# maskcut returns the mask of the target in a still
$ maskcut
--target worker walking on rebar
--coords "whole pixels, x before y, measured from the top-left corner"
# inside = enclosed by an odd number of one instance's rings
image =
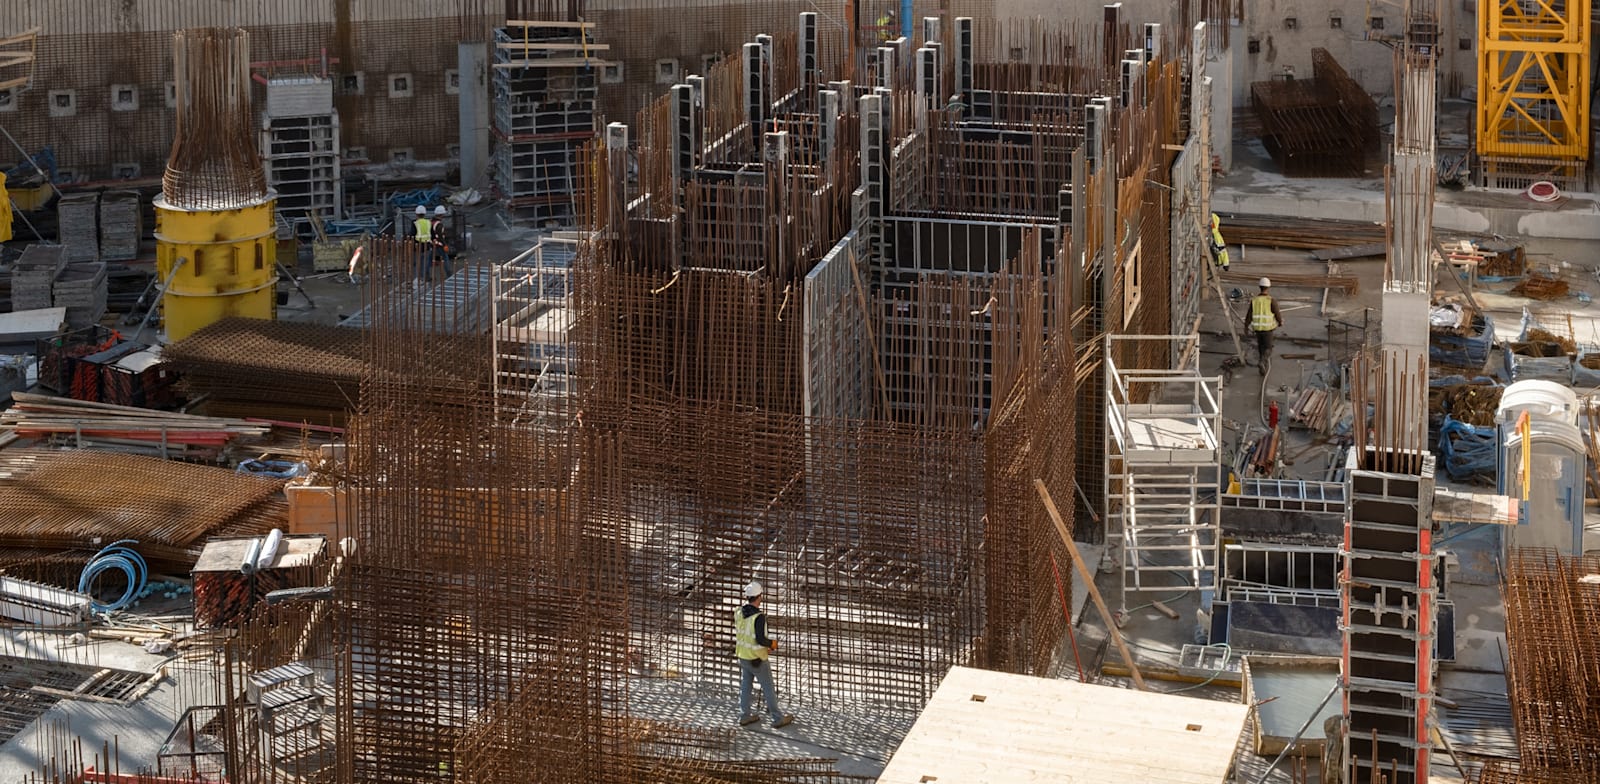
[[[1214,261],[1221,270],[1226,271],[1229,267],[1230,261],[1227,247],[1220,229],[1220,220],[1216,213],[1211,213],[1211,230],[1210,247]]]
[[[761,716],[751,711],[752,681],[758,681],[763,691],[772,728],[781,728],[792,722],[793,717],[782,712],[777,700],[769,660],[769,654],[777,649],[777,642],[767,636],[766,616],[760,607],[764,589],[760,582],[751,581],[744,588],[746,603],[735,612],[734,624],[736,639],[736,652],[741,674],[739,696],[740,726],[746,726],[759,721]]]
[[[1245,320],[1247,327],[1255,334],[1259,357],[1258,369],[1261,375],[1266,375],[1274,342],[1275,330],[1282,325],[1283,319],[1278,305],[1269,292],[1271,284],[1270,279],[1264,277],[1259,280],[1260,293],[1252,299],[1250,308]]]
[[[429,219],[426,207],[418,204],[415,211],[415,219],[413,225],[413,240],[421,246],[419,250],[420,257],[418,272],[418,279],[425,281],[429,279],[435,251],[435,246],[433,242],[433,222]]]

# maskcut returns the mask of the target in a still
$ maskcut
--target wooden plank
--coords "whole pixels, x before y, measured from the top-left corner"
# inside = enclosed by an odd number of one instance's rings
[[[42,27],[36,26],[22,33],[14,35],[4,38],[0,38],[0,47],[3,47],[26,42],[31,44],[42,31]]]
[[[594,44],[530,41],[517,41],[513,42],[500,42],[496,44],[499,49],[532,51],[537,50],[562,51],[605,51],[611,48],[609,44]]]
[[[1384,256],[1387,251],[1386,243],[1365,243],[1353,245],[1316,249],[1311,252],[1312,257],[1322,261],[1339,260],[1377,256]]]
[[[530,59],[504,63],[494,63],[494,69],[525,69],[595,67],[602,67],[616,64],[614,62],[590,58],[580,58],[571,58]]]
[[[1105,604],[1102,597],[1095,584],[1093,573],[1089,571],[1044,483],[1041,479],[1035,479],[1034,484],[1060,536],[1070,553],[1073,564],[1086,584],[1090,594],[1107,627],[1109,634],[1116,645],[1125,663],[1129,668],[1136,687],[1140,691],[1147,690],[1135,660],[1126,645],[1112,615]]]
[[[596,27],[596,23],[584,22],[527,20],[507,20],[506,27],[550,28],[573,29],[590,29]]]

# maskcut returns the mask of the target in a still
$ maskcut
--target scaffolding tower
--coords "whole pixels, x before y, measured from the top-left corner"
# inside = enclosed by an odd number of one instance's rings
[[[1203,606],[1209,607],[1215,591],[1219,527],[1218,467],[1220,460],[1220,377],[1201,377],[1197,367],[1197,336],[1107,335],[1106,340],[1107,391],[1106,474],[1112,485],[1107,495],[1113,501],[1106,519],[1108,543],[1117,529],[1121,532],[1124,609],[1131,594],[1155,592],[1166,593],[1185,585],[1198,590]],[[1175,368],[1139,368],[1130,360],[1140,355],[1139,343],[1164,342],[1166,351],[1149,353],[1177,358]]]

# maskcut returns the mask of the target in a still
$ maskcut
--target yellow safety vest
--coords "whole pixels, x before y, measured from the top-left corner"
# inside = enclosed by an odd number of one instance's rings
[[[1220,229],[1220,219],[1214,212],[1211,216],[1211,246],[1217,266],[1225,270],[1229,267],[1229,257],[1226,244]]]
[[[415,229],[415,239],[420,242],[430,242],[432,238],[432,222],[426,218],[417,218],[414,223]]]
[[[886,15],[878,18],[877,25],[882,40],[887,41],[894,38],[892,25],[894,20]]]
[[[1253,298],[1251,308],[1251,330],[1258,332],[1271,331],[1276,329],[1279,325],[1272,311],[1272,300],[1269,295],[1263,294]]]
[[[761,615],[759,611],[746,617],[743,613],[741,608],[735,610],[736,653],[738,658],[746,660],[767,659],[770,651],[765,647],[758,644],[756,637],[756,619]]]

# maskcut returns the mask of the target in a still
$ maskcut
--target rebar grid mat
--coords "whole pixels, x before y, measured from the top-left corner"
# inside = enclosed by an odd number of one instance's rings
[[[191,394],[206,395],[213,405],[231,406],[249,411],[257,404],[279,407],[289,420],[297,411],[315,420],[331,417],[343,419],[343,412],[355,410],[364,367],[363,334],[360,330],[307,323],[231,318],[206,327],[165,349],[163,358],[178,371]]]
[[[176,109],[173,144],[163,180],[163,195],[168,204],[181,209],[210,210],[237,208],[267,197],[268,189],[253,131],[249,35],[242,27],[180,30],[173,36],[173,70]]]
[[[65,452],[6,450],[0,457],[0,546],[60,549],[81,549],[126,538],[139,539],[138,550],[150,561],[192,563],[196,545],[205,535],[223,531],[256,533],[276,520],[274,501],[285,481],[244,475],[222,469],[177,463],[149,457],[81,450]]]
[[[1521,767],[1520,781],[1533,774],[1571,775],[1570,781],[1600,779],[1600,644],[1594,634],[1600,623],[1600,556],[1571,557],[1544,548],[1521,548],[1513,551],[1507,564],[1504,587],[1509,655],[1508,675]]]

